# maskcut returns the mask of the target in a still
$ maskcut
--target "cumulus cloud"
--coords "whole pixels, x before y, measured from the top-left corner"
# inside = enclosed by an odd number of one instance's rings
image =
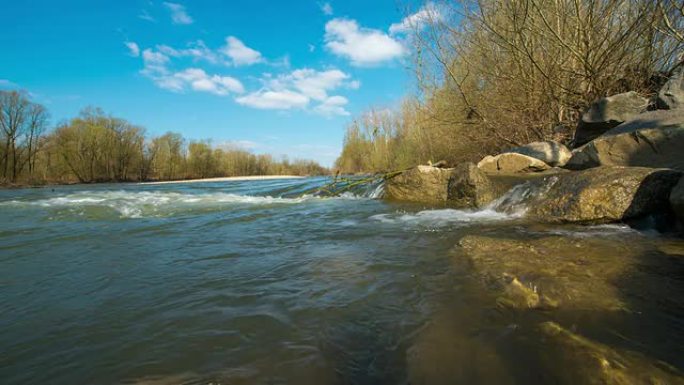
[[[189,68],[171,75],[182,82],[183,87],[188,86],[193,90],[202,92],[206,92],[221,96],[227,95],[230,93],[244,93],[244,87],[240,81],[230,76],[208,75],[204,70],[197,68]]]
[[[325,2],[325,3],[320,4],[321,10],[325,15],[329,16],[333,15],[334,11],[333,8],[329,2]]]
[[[124,43],[129,50],[129,52],[130,56],[135,57],[141,56],[140,55],[140,49],[137,43],[133,42],[126,42]]]
[[[279,110],[302,109],[306,107],[309,103],[309,98],[299,93],[289,90],[284,90],[276,91],[265,89],[257,91],[236,99],[239,104],[259,109],[274,109]]]
[[[235,99],[239,104],[261,109],[289,110],[294,109],[308,109],[313,104],[311,111],[325,116],[342,115],[350,114],[343,107],[349,103],[347,99],[339,95],[329,96],[329,92],[342,88],[358,88],[359,82],[349,80],[350,76],[342,71],[335,69],[321,71],[305,68],[275,77],[267,76],[263,79],[264,87],[260,90]]]
[[[141,73],[151,79],[160,88],[176,92],[182,92],[188,89],[200,92],[205,92],[221,96],[227,95],[231,93],[238,94],[245,92],[244,87],[238,79],[232,77],[213,74],[209,74],[201,68],[190,68],[180,71],[171,71],[168,67],[170,60],[169,56],[165,53],[149,49],[145,49],[142,53],[144,67]]]
[[[315,100],[322,100],[327,98],[327,92],[340,87],[350,76],[342,71],[335,69],[323,71],[318,71],[306,68],[293,71],[289,74],[281,76],[271,83],[278,87],[291,87],[303,94]]]
[[[331,96],[314,108],[315,112],[321,115],[329,117],[337,115],[344,116],[351,115],[344,107],[348,104],[348,99],[342,96]]]
[[[263,58],[260,52],[248,47],[239,39],[233,36],[226,37],[226,45],[221,50],[221,52],[232,60],[233,64],[237,66],[252,65],[263,61]]]
[[[178,24],[183,25],[192,24],[194,21],[192,17],[187,13],[185,6],[178,3],[164,2],[164,6],[171,12],[171,17],[174,24]]]
[[[361,28],[355,20],[337,18],[328,22],[325,27],[325,39],[327,49],[339,56],[349,59],[354,66],[373,66],[399,58],[405,55],[406,49],[401,43],[382,31],[373,29]]]
[[[416,12],[404,18],[401,22],[392,24],[389,29],[390,34],[395,34],[406,33],[415,30],[420,30],[426,25],[431,22],[436,22],[441,20],[443,15],[438,8],[433,2],[428,2]]]

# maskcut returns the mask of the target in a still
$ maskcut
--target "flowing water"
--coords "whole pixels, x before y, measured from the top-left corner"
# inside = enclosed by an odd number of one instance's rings
[[[524,221],[524,198],[530,191],[514,191],[488,209],[475,211],[380,201],[381,185],[334,198],[312,196],[311,191],[326,182],[323,177],[310,179],[156,185],[93,185],[0,191],[0,384],[19,384],[421,384],[572,383],[585,368],[567,353],[574,348],[552,345],[537,326],[550,320],[616,353],[625,367],[646,361],[680,381],[684,363],[684,242],[679,236],[632,230],[625,226],[544,226]],[[571,242],[587,254],[573,257],[583,269],[567,270],[568,278],[611,302],[603,308],[591,301],[554,308],[525,309],[502,305],[498,289],[485,276],[490,265],[477,265],[458,244],[466,236],[517,241]],[[628,266],[612,275],[608,284],[591,267],[594,260],[610,262],[636,250]],[[520,278],[524,284],[554,286],[532,272]],[[506,261],[505,249],[496,256]]]

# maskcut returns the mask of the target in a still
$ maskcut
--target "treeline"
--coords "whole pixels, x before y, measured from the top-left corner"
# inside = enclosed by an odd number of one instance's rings
[[[0,91],[0,183],[21,184],[65,183],[78,182],[83,183],[164,180],[251,175],[322,175],[328,171],[314,161],[300,160],[290,161],[286,158],[278,160],[269,155],[256,155],[239,148],[216,148],[208,141],[188,141],[177,133],[168,133],[155,137],[146,136],[145,129],[120,118],[107,115],[102,110],[94,108],[83,109],[79,116],[48,131],[49,114],[44,107],[29,100],[25,94],[15,91]]]
[[[347,129],[343,151],[335,166],[344,172],[367,172],[399,169],[431,161],[445,160],[453,164],[462,161],[476,161],[503,148],[546,139],[569,141],[581,112],[597,98],[631,90],[650,96],[682,65],[684,42],[684,2],[677,0],[636,1],[632,0],[507,0],[449,1],[426,1],[419,17],[410,18],[414,27],[411,37],[417,93],[407,96],[401,107],[390,110],[374,109],[355,119]]]

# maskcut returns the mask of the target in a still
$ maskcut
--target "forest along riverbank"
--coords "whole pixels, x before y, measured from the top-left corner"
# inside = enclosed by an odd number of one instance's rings
[[[378,199],[380,186],[365,186],[331,199],[310,194],[330,182],[329,178],[298,179],[155,185],[95,185],[0,191],[0,253],[3,294],[0,298],[0,376],[7,385],[34,382],[73,383],[259,383],[278,382],[308,384],[365,383],[397,384],[498,383],[574,384],[579,383],[682,383],[684,299],[684,242],[677,235],[635,230],[622,224],[598,225],[546,224],[526,218],[529,208],[521,197],[535,195],[526,188],[515,188],[482,209],[460,209],[437,203],[411,203]]]

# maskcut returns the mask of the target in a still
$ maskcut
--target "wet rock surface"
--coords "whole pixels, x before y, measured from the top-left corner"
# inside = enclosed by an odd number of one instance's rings
[[[455,205],[459,207],[470,208],[479,208],[483,207],[498,197],[503,193],[502,188],[498,188],[488,176],[473,163],[463,163],[456,167],[451,178],[448,183],[448,199]]]
[[[454,171],[450,168],[442,168],[427,166],[417,166],[387,181],[386,186],[386,197],[392,200],[396,200],[418,202],[428,202],[433,203],[446,202],[448,194],[448,181]]]
[[[634,167],[600,167],[582,171],[566,173],[553,177],[545,193],[528,202],[528,217],[547,222],[571,222],[604,223],[626,220],[669,210],[669,198],[671,189],[675,186],[681,174],[674,170]]]

